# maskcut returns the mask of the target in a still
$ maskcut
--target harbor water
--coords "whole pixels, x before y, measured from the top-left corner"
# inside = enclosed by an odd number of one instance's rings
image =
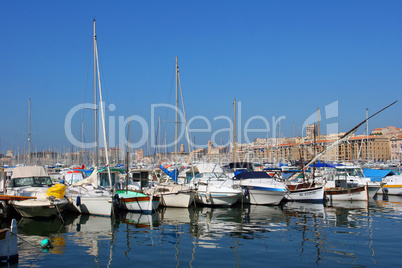
[[[393,267],[399,265],[402,259],[402,197],[390,196],[387,201],[380,197],[369,202],[341,202],[330,204],[319,204],[288,202],[280,206],[237,205],[230,208],[192,207],[188,208],[159,208],[154,214],[145,214],[116,211],[112,218],[84,215],[64,214],[63,218],[43,219],[34,219],[20,218],[18,222],[18,236],[19,262],[8,266],[16,267],[204,267],[373,267]],[[41,248],[41,242],[49,238],[52,248]],[[11,219],[2,219],[3,227],[10,223]]]

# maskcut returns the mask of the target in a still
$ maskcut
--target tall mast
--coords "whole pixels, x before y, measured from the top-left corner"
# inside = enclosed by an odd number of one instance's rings
[[[105,114],[103,105],[102,92],[100,80],[100,76],[99,65],[98,57],[97,46],[95,46],[96,66],[98,82],[99,93],[100,99],[100,106],[101,114],[102,126],[104,142],[106,162],[106,165],[108,173],[109,185],[111,188],[113,187],[111,178],[109,162],[108,149],[106,133],[105,118]]]
[[[367,152],[366,150],[367,156],[367,162],[369,162],[369,134],[368,119],[368,108],[366,108],[366,123],[367,139]]]
[[[31,157],[31,101],[29,97],[28,108],[28,118],[29,122],[28,139],[28,147],[29,145],[28,151],[28,155],[29,161],[28,165],[30,166],[32,164]]]
[[[96,49],[97,43],[95,23],[95,18],[93,21],[93,38],[94,54],[93,58],[94,62],[93,66],[94,70],[94,80],[93,78],[94,84],[94,112],[95,130],[95,163],[94,161],[96,168],[98,165],[98,140],[97,111],[97,88],[96,61]]]
[[[177,139],[178,129],[178,96],[178,72],[179,74],[178,65],[178,57],[176,57],[176,98],[175,105],[176,109],[175,118],[175,169],[177,165],[177,153],[178,149],[177,144],[178,143]]]
[[[233,137],[234,135],[233,142],[233,161],[232,161],[233,163],[236,162],[236,138],[237,140],[236,133],[236,99],[234,99],[234,124]]]

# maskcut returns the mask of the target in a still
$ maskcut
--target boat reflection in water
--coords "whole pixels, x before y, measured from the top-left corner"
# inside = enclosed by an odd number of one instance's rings
[[[78,265],[103,267],[112,266],[130,267],[134,263],[139,266],[195,267],[220,266],[292,266],[296,263],[305,266],[372,266],[376,264],[389,267],[395,259],[386,256],[399,256],[400,246],[400,224],[402,208],[402,197],[393,197],[388,200],[356,201],[341,201],[324,204],[314,203],[288,202],[280,206],[238,205],[231,207],[196,207],[184,208],[162,207],[152,214],[145,214],[128,212],[116,213],[111,218],[86,215],[65,216],[64,222],[57,218],[45,220],[29,219],[20,219],[18,226],[18,233],[25,241],[19,240],[20,266],[35,266],[46,267],[55,262],[55,256],[67,267]],[[45,253],[40,250],[40,242],[47,237],[55,247]],[[284,260],[284,252],[291,253]]]
[[[125,211],[120,211],[114,215],[118,224],[125,224],[128,226],[133,226],[133,227],[138,229],[142,228],[149,229],[153,230],[152,229],[159,226],[159,220],[160,218],[158,213],[153,213],[151,214],[149,213],[133,212]]]
[[[18,229],[18,238],[19,258],[19,266],[29,265],[32,261],[36,261],[45,258],[45,253],[48,252],[52,254],[64,255],[66,247],[66,242],[64,234],[68,232],[68,231],[63,221],[56,217],[52,218],[20,218],[17,223]],[[46,239],[49,240],[53,248],[41,248],[41,242]]]
[[[389,211],[396,214],[402,214],[402,196],[388,195],[380,195],[375,201],[377,205],[383,208],[386,208],[388,212]]]

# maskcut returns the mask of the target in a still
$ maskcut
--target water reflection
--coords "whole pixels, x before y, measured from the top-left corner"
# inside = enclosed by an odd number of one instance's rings
[[[68,231],[63,221],[58,218],[42,219],[20,218],[18,221],[18,234],[19,264],[20,266],[27,265],[32,267],[34,261],[44,258],[45,254],[50,249],[41,249],[41,243],[44,239],[48,239],[51,243],[52,247],[50,250],[52,254],[64,255],[66,245],[66,241],[63,234]]]
[[[161,208],[151,214],[118,212],[111,218],[82,215],[66,215],[63,221],[57,218],[44,220],[20,219],[18,223],[18,231],[23,240],[19,240],[20,252],[20,266],[47,266],[52,264],[50,256],[64,257],[67,266],[77,265],[102,267],[111,265],[129,266],[133,262],[155,266],[181,266],[185,267],[232,264],[228,266],[266,265],[267,259],[275,266],[280,266],[284,260],[289,267],[296,262],[305,266],[334,265],[343,264],[349,266],[367,266],[384,263],[378,261],[384,254],[384,235],[388,234],[392,238],[398,230],[391,236],[385,227],[401,226],[402,197],[391,197],[387,200],[375,200],[368,202],[336,202],[325,204],[289,202],[279,206],[238,205],[230,208],[222,207]],[[46,238],[50,239],[55,247],[46,253],[40,250],[40,242]],[[398,246],[394,247],[386,251],[397,251]],[[79,256],[80,261],[73,260]]]

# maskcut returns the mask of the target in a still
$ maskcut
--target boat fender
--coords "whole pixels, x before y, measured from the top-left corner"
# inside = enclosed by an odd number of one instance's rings
[[[244,195],[246,197],[247,197],[249,193],[248,188],[245,188]]]
[[[120,198],[118,194],[115,194],[114,198],[117,203],[121,202],[120,201]]]
[[[79,206],[81,205],[81,200],[80,196],[77,196],[76,201],[76,205]]]

